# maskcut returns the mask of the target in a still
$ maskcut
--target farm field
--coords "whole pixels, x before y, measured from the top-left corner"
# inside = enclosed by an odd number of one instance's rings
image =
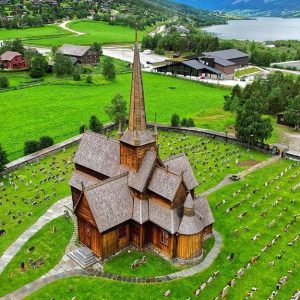
[[[73,146],[63,151],[49,156],[36,163],[21,168],[11,173],[5,178],[0,178],[0,182],[4,182],[5,189],[0,191],[0,223],[7,233],[1,237],[0,250],[0,256],[5,250],[19,235],[36,221],[56,201],[70,195],[70,189],[68,185],[68,181],[74,168],[72,161],[73,154],[77,146]],[[178,134],[165,132],[160,132],[159,136],[160,154],[163,159],[171,155],[186,152],[191,159],[192,164],[197,179],[200,185],[197,192],[201,192],[208,188],[212,187],[220,181],[227,175],[241,171],[249,167],[250,159],[254,162],[259,162],[267,158],[267,155],[254,151],[247,151],[246,149],[230,143],[224,144],[216,140],[212,140],[208,138],[191,135]],[[216,149],[216,146],[221,154],[213,158],[213,153]],[[215,159],[214,162],[206,163],[207,158]],[[225,163],[223,155],[228,154],[228,156]],[[239,163],[235,164],[238,158]],[[197,145],[198,149],[193,146]],[[218,163],[218,167],[214,166]],[[21,223],[17,222],[21,219]]]
[[[48,285],[34,293],[25,299],[68,299],[74,297],[81,299],[94,299],[96,294],[100,296],[96,299],[115,299],[116,295],[122,295],[122,299],[164,299],[163,293],[170,289],[171,293],[168,299],[212,299],[217,296],[229,282],[235,279],[235,284],[229,288],[227,299],[237,300],[249,298],[251,292],[253,299],[266,299],[277,289],[276,284],[286,275],[286,282],[278,287],[276,299],[281,300],[289,299],[299,287],[300,275],[300,269],[298,256],[300,239],[299,212],[300,189],[291,191],[300,181],[300,164],[289,161],[281,160],[251,174],[241,181],[225,187],[209,196],[209,201],[211,205],[215,219],[215,229],[223,236],[223,247],[221,253],[208,269],[196,275],[182,279],[165,283],[147,284],[136,284],[97,278],[68,278],[62,279]],[[196,297],[195,292],[213,273],[218,271],[220,275],[200,291],[200,295]],[[71,291],[68,286],[74,287]],[[227,258],[231,256],[231,261]]]
[[[67,81],[63,80],[56,83],[48,84],[22,89],[9,91],[1,94],[0,103],[2,114],[0,125],[2,129],[1,142],[2,146],[7,152],[10,160],[23,156],[23,146],[25,141],[35,139],[48,134],[57,142],[61,141],[78,134],[81,122],[87,124],[91,115],[95,114],[104,123],[110,120],[104,112],[104,107],[109,104],[112,98],[116,93],[120,93],[129,101],[131,74],[118,75],[115,82],[107,82],[101,79],[94,78],[95,83],[88,85],[82,81],[78,83],[71,80]],[[222,111],[223,97],[229,90],[208,86],[185,80],[153,74],[145,73],[144,78],[145,93],[148,121],[153,121],[156,112],[158,122],[169,124],[172,113],[177,113],[182,117],[193,117],[197,126],[222,131],[228,125],[233,123],[234,117],[231,113]]]
[[[47,26],[31,28],[17,29],[0,29],[0,40],[14,39],[18,38],[26,40],[26,44],[29,40],[42,39],[47,39],[52,40],[52,38],[61,37],[65,37],[71,35],[71,33],[63,29],[56,25],[45,25]]]
[[[65,251],[65,249],[69,243],[74,230],[72,220],[62,216],[50,222],[43,227],[33,236],[26,242],[16,256],[12,260],[0,275],[1,284],[0,297],[23,286],[27,283],[31,282],[50,270],[59,262]],[[34,261],[43,261],[43,263],[35,269],[31,267],[29,260],[31,259]],[[21,262],[25,262],[25,269],[21,270],[20,266]],[[28,249],[34,246],[34,250],[29,253]],[[55,232],[53,232],[53,227],[57,228]]]
[[[66,43],[69,44],[73,44],[90,45],[94,42],[97,42],[101,44],[128,43],[133,43],[135,36],[135,32],[133,28],[117,25],[110,25],[107,23],[99,21],[85,20],[81,20],[77,21],[73,21],[66,26],[71,29],[79,32],[86,33],[86,34],[78,36],[69,32],[64,30],[65,32],[70,34],[66,36],[59,36],[51,39],[47,38],[34,39],[26,41],[26,43],[30,44],[46,46],[51,46],[55,45],[59,46]],[[139,39],[142,39],[146,32],[144,31],[139,31]]]

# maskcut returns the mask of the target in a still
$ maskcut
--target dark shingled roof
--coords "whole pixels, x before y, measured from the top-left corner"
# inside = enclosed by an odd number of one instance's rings
[[[216,74],[222,74],[222,72],[216,69],[209,66],[203,64],[197,60],[195,59],[191,60],[183,61],[182,64],[186,65],[194,69],[199,70],[206,70]]]
[[[89,46],[84,46],[68,44],[65,44],[59,48],[58,51],[65,55],[76,56],[82,57],[87,51],[91,49],[91,47]]]
[[[207,200],[203,197],[196,197],[195,202],[195,211],[196,215],[200,217],[200,219],[203,223],[204,227],[205,227],[214,223],[214,218],[211,209]]]
[[[77,189],[78,190],[82,191],[82,190],[81,181],[86,189],[92,186],[93,185],[100,183],[101,181],[94,177],[80,171],[76,170],[73,173],[71,178],[69,182],[69,185]]]
[[[134,197],[133,210],[132,219],[139,223],[140,224],[142,224],[149,220],[149,207],[148,200],[142,200],[135,198]]]
[[[229,66],[233,66],[236,64],[226,59],[221,58],[217,57],[214,58],[215,63],[225,67]]]
[[[90,208],[98,228],[101,233],[128,220],[132,219],[133,204],[133,200],[131,194],[127,185],[127,173],[119,176],[106,180],[97,185],[85,190],[84,193],[87,199]]]
[[[152,151],[148,151],[145,155],[142,162],[138,172],[133,171],[129,171],[128,181],[128,185],[133,188],[140,192],[144,191],[152,173],[155,163],[157,155],[156,153]]]
[[[196,234],[201,232],[205,226],[204,225],[202,221],[196,215],[190,216],[188,216],[184,215],[181,221],[178,231],[179,234],[187,235],[191,235]]]
[[[150,143],[155,142],[155,140],[152,133],[148,130],[140,131],[134,131],[126,130],[121,138],[121,141],[128,144],[133,145],[139,145],[141,146]]]
[[[21,54],[17,52],[11,51],[7,51],[5,52],[0,56],[0,60],[6,61],[10,61],[14,59],[16,56],[20,56]]]
[[[168,169],[175,173],[179,174],[183,171],[183,176],[184,182],[188,190],[191,190],[198,186],[198,183],[195,177],[187,156],[183,154],[173,156],[164,161],[164,164],[170,168]]]
[[[161,205],[154,200],[150,198],[149,201],[149,220],[157,225],[161,227],[165,230],[173,234],[178,231],[178,229],[180,222],[180,217],[179,217],[177,209],[171,209],[167,207]]]
[[[75,163],[95,171],[106,176],[111,177],[118,175],[127,170],[120,165],[119,142],[115,140],[105,137],[105,136],[88,131],[86,131],[83,135],[78,149],[75,155],[74,160]]]
[[[148,189],[153,192],[167,199],[172,202],[173,201],[177,191],[182,181],[180,176],[173,173],[161,167],[157,166],[154,170],[152,177],[148,186]]]
[[[236,49],[226,49],[228,50],[224,50],[209,52],[205,52],[204,55],[221,58],[229,60],[234,59],[246,57],[249,57],[249,54],[247,53],[242,52]]]

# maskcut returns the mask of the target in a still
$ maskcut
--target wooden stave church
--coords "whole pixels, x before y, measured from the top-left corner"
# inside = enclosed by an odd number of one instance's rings
[[[206,199],[195,196],[194,190],[198,184],[188,160],[184,154],[173,156],[164,161],[160,160],[157,144],[157,127],[152,133],[147,127],[144,100],[143,85],[138,43],[136,38],[135,44],[128,129],[123,133],[120,127],[118,133],[119,139],[115,140],[102,135],[87,131],[83,135],[78,149],[74,157],[75,169],[70,180],[74,213],[77,217],[79,242],[92,250],[94,254],[101,259],[105,259],[131,245],[140,250],[149,247],[167,259],[192,260],[202,256],[202,240],[212,234],[212,228],[214,220],[210,207]]]

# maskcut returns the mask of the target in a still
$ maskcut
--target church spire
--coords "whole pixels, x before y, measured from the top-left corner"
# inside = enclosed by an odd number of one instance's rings
[[[141,65],[140,60],[139,47],[137,33],[136,29],[135,41],[134,52],[133,68],[132,79],[131,92],[130,107],[129,118],[128,131],[142,131],[147,130],[146,121],[143,86],[142,77]]]

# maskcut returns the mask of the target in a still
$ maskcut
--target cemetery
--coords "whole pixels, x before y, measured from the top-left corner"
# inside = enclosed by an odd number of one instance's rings
[[[114,293],[119,290],[130,300],[140,293],[149,293],[157,298],[165,298],[164,293],[171,299],[183,299],[197,297],[201,299],[213,299],[228,294],[229,299],[238,299],[250,297],[277,299],[285,299],[286,293],[291,296],[297,292],[299,277],[299,268],[296,251],[299,247],[299,199],[300,165],[295,161],[279,160],[272,164],[249,174],[244,178],[210,194],[208,198],[216,221],[215,228],[223,237],[222,251],[208,269],[196,275],[178,280],[157,284],[131,284],[130,290],[126,288],[127,283],[98,278],[91,279],[74,277],[62,279],[48,285],[30,296],[29,299],[41,299],[40,295],[59,298],[64,295],[86,299],[90,293],[99,292],[96,286],[101,286],[106,299],[114,299]],[[56,201],[69,195],[68,181],[73,170],[72,158],[77,146],[72,146],[12,172],[1,178],[1,208],[0,212],[1,226],[1,253],[26,229],[32,224]],[[220,140],[168,131],[159,131],[159,150],[163,159],[169,155],[184,152],[188,155],[197,179],[200,184],[197,192],[201,193],[217,185],[226,175],[238,173],[256,164],[268,159],[269,155]],[[39,273],[22,276],[14,285],[4,284],[4,291],[10,292],[46,272],[46,255],[39,253],[34,257],[41,235],[37,235],[37,241],[24,244],[24,250],[17,254],[1,275],[22,273],[22,268]],[[136,274],[146,276],[159,275],[148,270],[147,264],[153,262],[149,268],[172,273],[177,266],[160,264],[158,256],[152,260],[145,255],[139,253],[128,257],[117,256],[104,267],[108,271],[132,276]],[[67,243],[55,246],[61,256]],[[68,238],[72,235],[73,226],[65,227]],[[143,256],[147,257],[143,263],[138,262],[135,271],[132,266],[136,260],[143,260]],[[256,278],[257,273],[264,274],[263,278]],[[57,258],[47,269],[51,268],[57,261]],[[116,137],[116,131],[109,135]],[[211,276],[217,271],[218,276]],[[276,289],[279,281],[280,288]],[[285,275],[287,279],[281,280]],[[57,235],[61,234],[59,229]]]

